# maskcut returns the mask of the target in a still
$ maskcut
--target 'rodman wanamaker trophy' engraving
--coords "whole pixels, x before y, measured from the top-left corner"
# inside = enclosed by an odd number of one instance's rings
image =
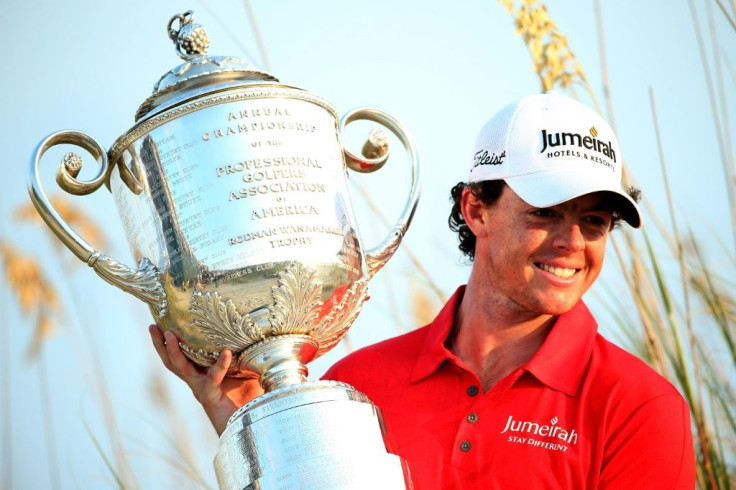
[[[94,269],[102,278],[147,303],[156,322],[175,333],[185,354],[197,365],[209,367],[226,347],[235,354],[227,375],[259,378],[266,392],[234,414],[221,438],[214,465],[220,487],[229,489],[362,488],[400,489],[412,485],[403,463],[385,447],[380,413],[367,397],[346,384],[326,381],[307,382],[305,364],[328,351],[344,336],[366,300],[366,283],[393,255],[407,229],[418,200],[418,153],[403,127],[388,114],[372,108],[354,109],[339,119],[334,108],[321,97],[283,82],[234,58],[207,55],[208,35],[189,12],[172,18],[167,29],[184,63],[164,75],[138,110],[134,127],[115,141],[109,151],[83,132],[59,131],[40,142],[31,160],[29,195],[46,223],[74,254]],[[342,145],[345,125],[360,119],[372,120],[393,132],[407,151],[412,170],[411,186],[403,212],[387,238],[375,248],[363,249],[347,190],[346,167],[361,172],[378,170],[388,158],[385,133],[373,133],[358,157]],[[63,144],[80,146],[97,160],[100,170],[92,180],[77,179],[82,158],[70,152],[60,165],[56,182],[75,196],[92,193],[104,184],[113,195],[139,267],[131,268],[96,250],[64,222],[45,195],[39,175],[39,160],[49,148]]]

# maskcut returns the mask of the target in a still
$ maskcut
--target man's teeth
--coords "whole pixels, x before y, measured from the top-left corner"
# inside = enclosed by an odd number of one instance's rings
[[[574,275],[576,271],[576,269],[563,268],[555,267],[548,266],[544,264],[539,264],[539,268],[561,278],[568,278]]]

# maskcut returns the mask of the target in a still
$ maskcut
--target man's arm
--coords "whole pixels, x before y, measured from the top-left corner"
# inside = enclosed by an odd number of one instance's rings
[[[685,489],[692,490],[695,486],[695,460],[689,406],[678,394],[660,396],[644,404],[631,414],[620,427],[613,429],[604,451],[599,489],[639,488],[662,489]]]
[[[149,331],[154,346],[165,367],[186,383],[202,406],[217,432],[220,436],[233,413],[242,406],[264,393],[257,379],[230,378],[225,376],[232,359],[232,353],[228,350],[223,350],[217,362],[207,370],[197,367],[185,357],[180,348],[177,337],[170,331],[162,332],[158,325],[150,325]]]

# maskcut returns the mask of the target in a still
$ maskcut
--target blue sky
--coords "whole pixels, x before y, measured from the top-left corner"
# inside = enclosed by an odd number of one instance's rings
[[[68,253],[60,254],[39,227],[10,219],[15,209],[28,203],[25,181],[29,155],[39,139],[58,129],[76,129],[87,132],[107,147],[133,125],[133,115],[163,73],[180,63],[164,30],[171,15],[193,9],[210,34],[212,54],[233,55],[263,67],[243,1],[131,2],[42,1],[8,5],[1,37],[4,48],[2,133],[1,238],[42,261],[46,272],[65,298],[57,332],[43,347],[43,359],[49,379],[56,454],[62,488],[103,488],[116,486],[84,425],[89,426],[108,456],[114,444],[101,409],[99,382],[105,384],[135,481],[142,488],[200,488],[169,462],[172,436],[188,438],[203,479],[214,487],[211,462],[217,439],[184,385],[164,372],[152,350],[145,327],[151,322],[143,305],[104,283]],[[376,106],[389,112],[408,126],[423,156],[424,184],[419,208],[405,242],[447,295],[466,280],[469,268],[460,262],[455,239],[446,227],[449,187],[466,177],[474,135],[492,113],[512,101],[540,90],[530,57],[504,8],[493,0],[376,2],[255,0],[251,2],[262,33],[272,72],[283,81],[326,97],[341,113],[357,106]],[[707,51],[706,59],[714,71],[712,31],[719,48],[723,81],[719,123],[714,122],[688,1],[601,1],[611,93],[619,139],[625,159],[650,204],[666,224],[669,220],[648,94],[650,86],[655,95],[664,150],[678,218],[706,240],[714,263],[726,260],[721,247],[734,251],[715,127],[734,132],[736,108],[736,35],[712,0],[694,0]],[[12,488],[49,488],[51,474],[39,386],[40,364],[27,362],[24,355],[33,325],[17,309],[14,295],[4,287],[2,303],[6,359],[0,369],[10,369],[11,400],[0,408],[13,422],[10,433],[2,433],[3,451],[2,484],[12,479]],[[405,253],[400,251],[371,284],[371,300],[349,334],[352,344],[359,347],[411,327],[408,290],[420,284]],[[603,96],[600,56],[593,1],[547,1],[549,13],[567,37],[601,103]],[[408,185],[407,162],[399,155],[379,172],[358,179],[389,219],[399,214]],[[130,254],[111,195],[102,190],[74,201],[89,212],[110,238],[109,254],[131,264]],[[355,195],[353,199],[365,243],[377,243],[386,232]],[[151,379],[162,379],[176,409],[166,411],[150,397]],[[341,345],[311,367],[315,377],[346,352]],[[601,280],[616,289],[616,261],[610,256]],[[50,169],[45,186],[55,187]],[[711,30],[705,1],[715,21]],[[44,167],[56,167],[52,155]]]

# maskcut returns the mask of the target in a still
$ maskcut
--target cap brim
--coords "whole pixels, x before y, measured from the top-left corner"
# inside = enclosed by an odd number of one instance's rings
[[[626,191],[619,185],[605,185],[612,180],[608,169],[601,170],[593,167],[582,173],[579,167],[573,170],[569,168],[556,168],[508,178],[504,179],[507,184],[521,199],[535,207],[550,207],[590,193],[601,192],[609,192],[613,194],[615,205],[615,209],[626,222],[634,228],[640,228],[642,223],[642,216],[638,205]]]

